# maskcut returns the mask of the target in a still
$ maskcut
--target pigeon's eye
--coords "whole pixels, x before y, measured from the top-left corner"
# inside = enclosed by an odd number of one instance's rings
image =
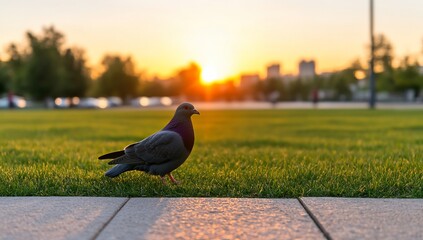
[[[188,106],[185,106],[184,109],[187,110],[189,109]]]

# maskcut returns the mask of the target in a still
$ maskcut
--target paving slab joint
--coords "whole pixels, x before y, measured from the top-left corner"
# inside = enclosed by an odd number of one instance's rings
[[[297,198],[297,199],[302,206],[313,221],[322,233],[327,240],[332,240],[332,237],[330,235],[323,226],[318,220],[317,218],[311,211],[307,206],[304,201],[303,202],[301,198]]]
[[[108,221],[104,224],[92,238],[92,240],[94,240],[98,238],[98,237],[101,233],[114,218],[127,203],[130,199],[131,198],[127,198],[121,205],[112,215]]]

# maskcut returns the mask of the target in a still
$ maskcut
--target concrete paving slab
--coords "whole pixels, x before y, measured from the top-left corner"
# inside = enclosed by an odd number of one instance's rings
[[[105,225],[114,215],[127,200],[127,198],[78,197],[0,197],[0,204],[1,208],[0,215],[0,239],[79,239],[91,239],[97,235]]]
[[[127,203],[100,234],[97,239],[101,240],[106,239],[255,239],[324,239],[322,234],[300,204],[297,199],[245,199],[223,198],[132,198]]]
[[[333,239],[423,239],[423,199],[379,199],[357,198],[302,198],[303,202]]]

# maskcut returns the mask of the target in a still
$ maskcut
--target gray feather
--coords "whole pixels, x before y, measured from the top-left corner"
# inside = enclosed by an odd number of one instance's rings
[[[120,151],[112,152],[101,156],[97,159],[103,160],[104,159],[112,159],[116,158],[125,154],[126,153],[122,150]]]
[[[119,164],[110,169],[105,173],[105,176],[112,178],[116,177],[122,173],[128,171],[132,170],[136,167],[134,165],[126,164]]]

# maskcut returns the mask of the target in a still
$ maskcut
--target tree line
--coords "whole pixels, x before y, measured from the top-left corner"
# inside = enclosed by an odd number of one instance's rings
[[[26,32],[26,36],[27,45],[19,45],[15,43],[11,43],[7,48],[8,58],[5,62],[0,62],[0,92],[11,91],[19,95],[27,96],[35,100],[44,100],[48,97],[56,97],[61,96],[66,97],[81,96],[85,96],[86,91],[90,84],[90,79],[89,70],[86,66],[84,51],[77,48],[63,48],[64,36],[53,27],[43,29],[42,35],[37,35],[31,32]]]
[[[41,34],[37,35],[29,31],[25,34],[26,45],[11,43],[6,50],[8,57],[5,61],[0,61],[0,94],[8,92],[28,97],[36,101],[43,101],[50,98],[65,97],[105,96],[118,96],[124,101],[140,95],[151,95],[151,92],[160,95],[178,95],[182,93],[194,94],[193,88],[199,82],[200,68],[194,64],[180,71],[178,75],[180,79],[166,90],[156,82],[146,81],[141,78],[141,74],[136,71],[134,62],[130,56],[126,57],[118,55],[105,55],[101,62],[103,71],[96,78],[92,77],[91,70],[87,67],[84,49],[78,47],[68,48],[64,46],[65,36],[52,26],[43,29]]]
[[[265,100],[272,96],[275,101],[309,100],[311,92],[317,89],[331,92],[331,100],[348,100],[352,98],[353,90],[352,86],[356,86],[361,79],[356,73],[361,71],[366,79],[368,73],[367,68],[362,65],[359,60],[354,61],[348,68],[326,75],[317,75],[311,80],[297,78],[291,81],[281,78],[263,80],[248,89],[238,88],[236,79],[229,79],[223,82],[205,87],[201,84],[201,68],[197,63],[192,63],[176,71],[175,75],[166,81],[150,79],[146,79],[136,70],[134,62],[130,56],[110,55],[104,56],[101,63],[103,69],[97,77],[92,77],[92,71],[87,65],[84,49],[76,47],[70,48],[65,46],[65,36],[52,26],[43,29],[40,35],[28,31],[25,35],[26,44],[11,43],[6,49],[7,59],[0,62],[0,94],[8,92],[27,97],[37,101],[43,101],[49,98],[62,97],[80,97],[91,96],[100,97],[117,96],[126,101],[137,96],[182,96],[190,100],[242,100],[248,98],[260,100]],[[420,91],[423,86],[423,78],[420,71],[420,65],[416,56],[405,56],[395,65],[392,45],[384,35],[378,35],[375,40],[375,62],[377,90],[393,93],[397,93],[413,88],[416,97],[420,95]]]

